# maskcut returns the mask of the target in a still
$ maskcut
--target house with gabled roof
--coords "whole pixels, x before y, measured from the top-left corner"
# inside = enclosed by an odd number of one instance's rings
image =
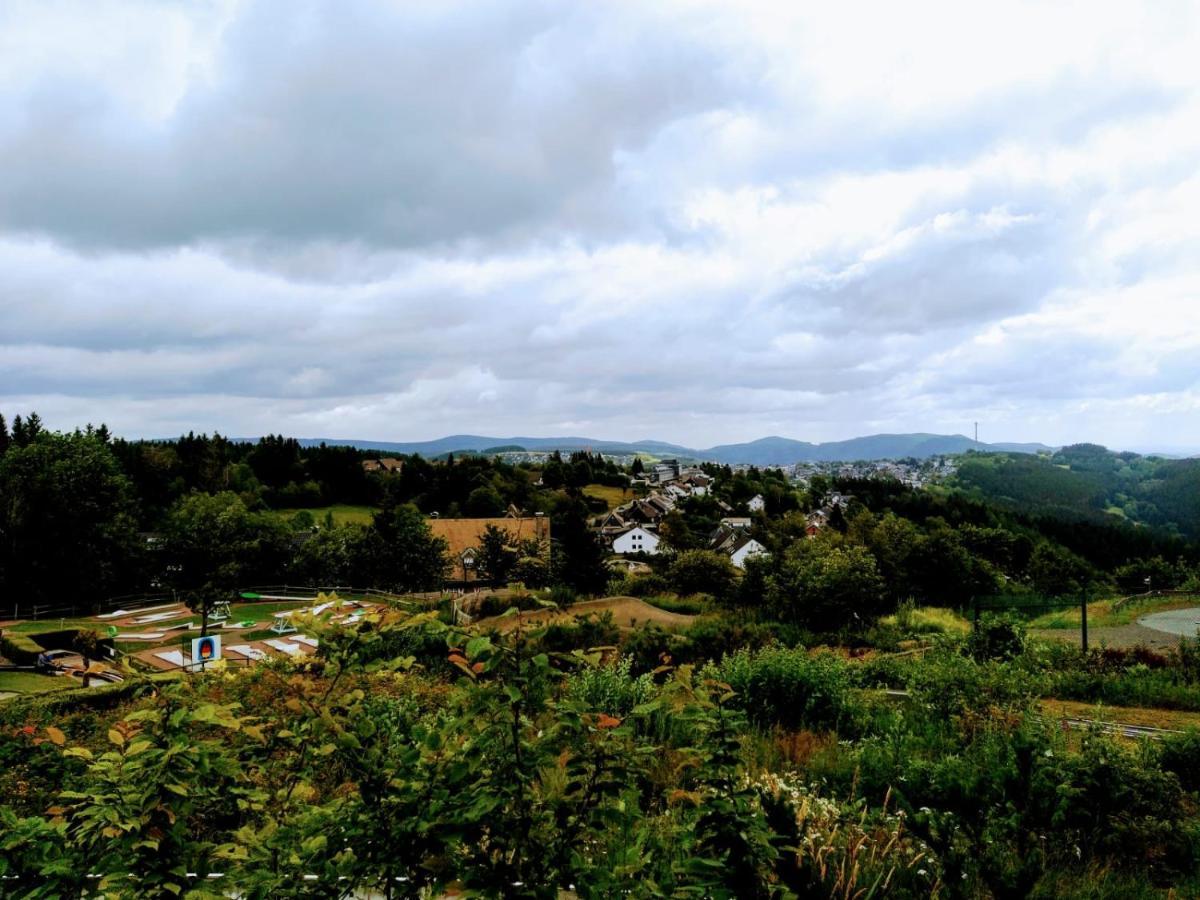
[[[731,563],[739,569],[745,569],[747,560],[753,557],[760,557],[768,555],[766,548],[757,540],[745,534],[740,534],[728,552]]]
[[[660,538],[654,532],[640,526],[635,526],[614,537],[612,544],[612,551],[619,554],[642,553],[655,555],[659,552]]]

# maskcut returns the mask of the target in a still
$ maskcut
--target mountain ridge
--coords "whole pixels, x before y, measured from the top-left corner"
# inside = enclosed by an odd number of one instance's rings
[[[807,442],[779,436],[768,436],[747,442],[719,445],[703,449],[650,439],[630,442],[602,440],[575,436],[538,438],[532,437],[506,437],[460,434],[424,441],[403,442],[379,441],[351,438],[299,438],[301,445],[315,446],[320,444],[350,446],[365,450],[375,450],[432,457],[461,452],[479,452],[502,446],[518,446],[533,452],[558,450],[567,452],[582,450],[619,454],[646,453],[655,456],[671,456],[729,464],[786,465],[802,462],[867,461],[913,457],[920,458],[965,452],[969,450],[1033,453],[1055,449],[1038,443],[987,443],[975,441],[963,435],[942,435],[930,433],[877,434],[830,442]]]

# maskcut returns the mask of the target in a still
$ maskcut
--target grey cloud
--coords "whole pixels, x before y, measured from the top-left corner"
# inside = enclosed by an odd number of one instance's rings
[[[429,7],[277,2],[252,4],[224,35],[216,83],[199,80],[163,123],[145,123],[89,85],[52,83],[7,103],[24,103],[24,121],[0,137],[0,226],[95,247],[135,247],[261,236],[282,242],[333,239],[399,246],[540,235],[544,230],[617,232],[631,223],[610,195],[615,152],[640,146],[671,120],[721,103],[730,93],[712,49],[675,31],[669,38],[654,28],[654,18],[627,7],[616,21],[597,7],[501,3]]]
[[[1194,273],[1195,233],[1145,229],[1170,238],[1104,249],[1110,223],[1156,212],[1123,201],[1148,187],[1161,192],[1195,173],[1196,147],[1160,146],[1107,163],[1098,131],[1141,128],[1150,116],[1179,116],[1196,91],[1118,72],[1076,70],[1032,84],[1016,80],[950,107],[881,114],[885,102],[828,110],[809,97],[783,57],[759,48],[734,13],[640,5],[246,3],[222,35],[217,55],[161,121],[95,84],[49,70],[33,87],[0,84],[0,410],[39,409],[55,426],[102,419],[130,435],[217,428],[227,433],[416,438],[451,432],[589,433],[612,438],[660,437],[700,445],[777,433],[822,440],[870,430],[960,430],[982,409],[1008,423],[1010,439],[1068,440],[1055,412],[1146,392],[1177,395],[1196,389],[1193,343],[1142,337],[1136,349],[1155,361],[1131,371],[1119,321],[1090,332],[1076,320],[1032,326],[1040,312],[1127,285]],[[1099,163],[1064,176],[1052,156],[1062,149]],[[715,214],[697,225],[691,206],[711,192]],[[994,162],[1016,146],[1031,162]],[[721,130],[735,120],[749,129],[739,138]]]

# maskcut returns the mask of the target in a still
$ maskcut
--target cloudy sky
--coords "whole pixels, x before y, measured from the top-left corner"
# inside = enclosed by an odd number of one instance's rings
[[[875,3],[471,2],[7,0],[0,7],[0,412],[38,411],[55,428],[102,420],[126,436],[167,436],[187,429],[406,440],[459,432],[666,439],[699,447],[775,434],[818,441],[884,431],[968,432],[978,419],[983,440],[1097,441],[1129,448],[1200,448],[1200,7],[1193,3]]]

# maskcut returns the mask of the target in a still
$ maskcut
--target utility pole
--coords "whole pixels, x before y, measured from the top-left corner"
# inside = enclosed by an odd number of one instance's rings
[[[979,440],[978,428],[978,424],[977,420],[974,424],[974,439],[976,444],[978,444]]]

